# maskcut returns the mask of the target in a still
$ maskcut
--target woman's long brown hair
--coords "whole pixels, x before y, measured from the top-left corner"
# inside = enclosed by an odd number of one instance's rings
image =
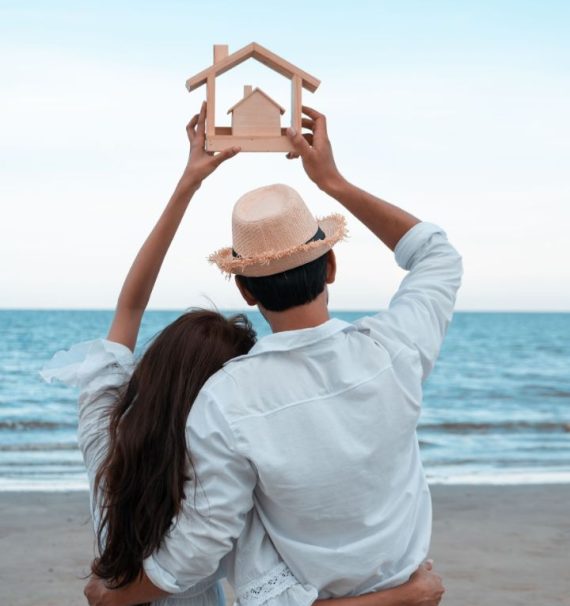
[[[255,342],[255,332],[246,317],[240,314],[227,319],[217,312],[205,310],[194,310],[184,314],[158,334],[139,361],[129,382],[117,392],[117,401],[110,413],[110,435],[109,450],[97,471],[95,488],[101,515],[97,536],[100,556],[92,563],[92,572],[115,588],[125,586],[140,576],[144,559],[158,549],[173,520],[179,513],[184,496],[184,483],[193,478],[186,440],[186,421],[194,400],[205,382],[231,358],[247,353]]]

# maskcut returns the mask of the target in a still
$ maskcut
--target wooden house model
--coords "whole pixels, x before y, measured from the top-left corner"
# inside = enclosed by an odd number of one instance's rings
[[[232,117],[231,127],[215,127],[216,91],[215,87],[216,77],[228,71],[248,59],[252,58],[291,80],[291,126],[297,130],[301,131],[301,97],[303,88],[313,92],[318,88],[320,81],[257,43],[251,43],[236,52],[228,54],[228,45],[214,45],[214,64],[187,80],[186,85],[190,92],[206,84],[206,98],[208,109],[206,124],[206,147],[208,151],[219,151],[233,145],[240,146],[243,151],[292,151],[291,145],[281,124],[281,116],[287,111],[262,90],[248,85],[244,86],[244,96],[227,111]]]

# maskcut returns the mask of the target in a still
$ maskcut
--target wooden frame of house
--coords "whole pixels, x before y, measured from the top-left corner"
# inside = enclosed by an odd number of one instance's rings
[[[215,78],[251,58],[255,59],[291,81],[291,126],[301,132],[301,100],[303,88],[315,93],[320,81],[257,43],[253,42],[229,55],[227,45],[214,45],[214,64],[187,80],[186,87],[190,93],[206,83],[206,98],[208,109],[206,125],[206,150],[211,151],[220,151],[231,146],[240,146],[243,151],[267,151],[285,152],[292,151],[292,146],[286,135],[286,129],[279,126],[279,132],[274,129],[274,118],[270,117],[272,103],[282,114],[285,110],[259,89],[244,88],[244,98],[233,106],[228,113],[230,113],[243,104],[239,114],[232,113],[232,127],[215,127],[216,94],[215,85]],[[262,96],[267,99],[269,103],[262,101]],[[256,111],[253,111],[253,104],[257,104]]]

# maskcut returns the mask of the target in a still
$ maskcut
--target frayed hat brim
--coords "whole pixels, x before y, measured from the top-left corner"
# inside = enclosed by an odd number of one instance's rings
[[[348,234],[347,222],[343,215],[335,213],[322,218],[317,218],[317,222],[325,235],[325,239],[308,242],[285,250],[269,250],[258,256],[252,257],[233,257],[232,247],[224,247],[209,255],[208,260],[229,276],[232,274],[256,277],[271,275],[302,265],[316,259],[327,252],[337,243],[345,239]]]

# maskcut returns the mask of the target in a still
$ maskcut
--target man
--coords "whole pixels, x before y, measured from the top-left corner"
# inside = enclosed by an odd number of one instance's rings
[[[409,271],[387,310],[352,324],[328,317],[328,285],[335,281],[336,263],[332,246],[345,236],[344,219],[336,214],[317,222],[294,190],[278,184],[248,193],[237,202],[233,216],[233,247],[220,250],[210,258],[223,270],[236,275],[236,284],[248,305],[257,305],[274,333],[259,340],[249,354],[233,360],[207,382],[194,404],[188,420],[188,440],[197,480],[195,493],[187,494],[187,506],[160,550],[145,561],[145,578],[120,593],[114,603],[138,603],[136,596],[153,599],[184,590],[214,572],[243,528],[247,512],[255,506],[276,549],[298,579],[317,587],[322,598],[361,594],[403,584],[427,557],[431,531],[431,503],[415,432],[422,400],[422,384],[434,365],[451,316],[462,274],[461,259],[439,227],[424,223],[404,211],[353,186],[342,177],[335,164],[323,114],[305,107],[303,125],[313,133],[307,137],[290,129],[288,134],[308,176],[371,230],[395,255],[399,265]],[[377,279],[375,268],[370,268],[371,279]]]

